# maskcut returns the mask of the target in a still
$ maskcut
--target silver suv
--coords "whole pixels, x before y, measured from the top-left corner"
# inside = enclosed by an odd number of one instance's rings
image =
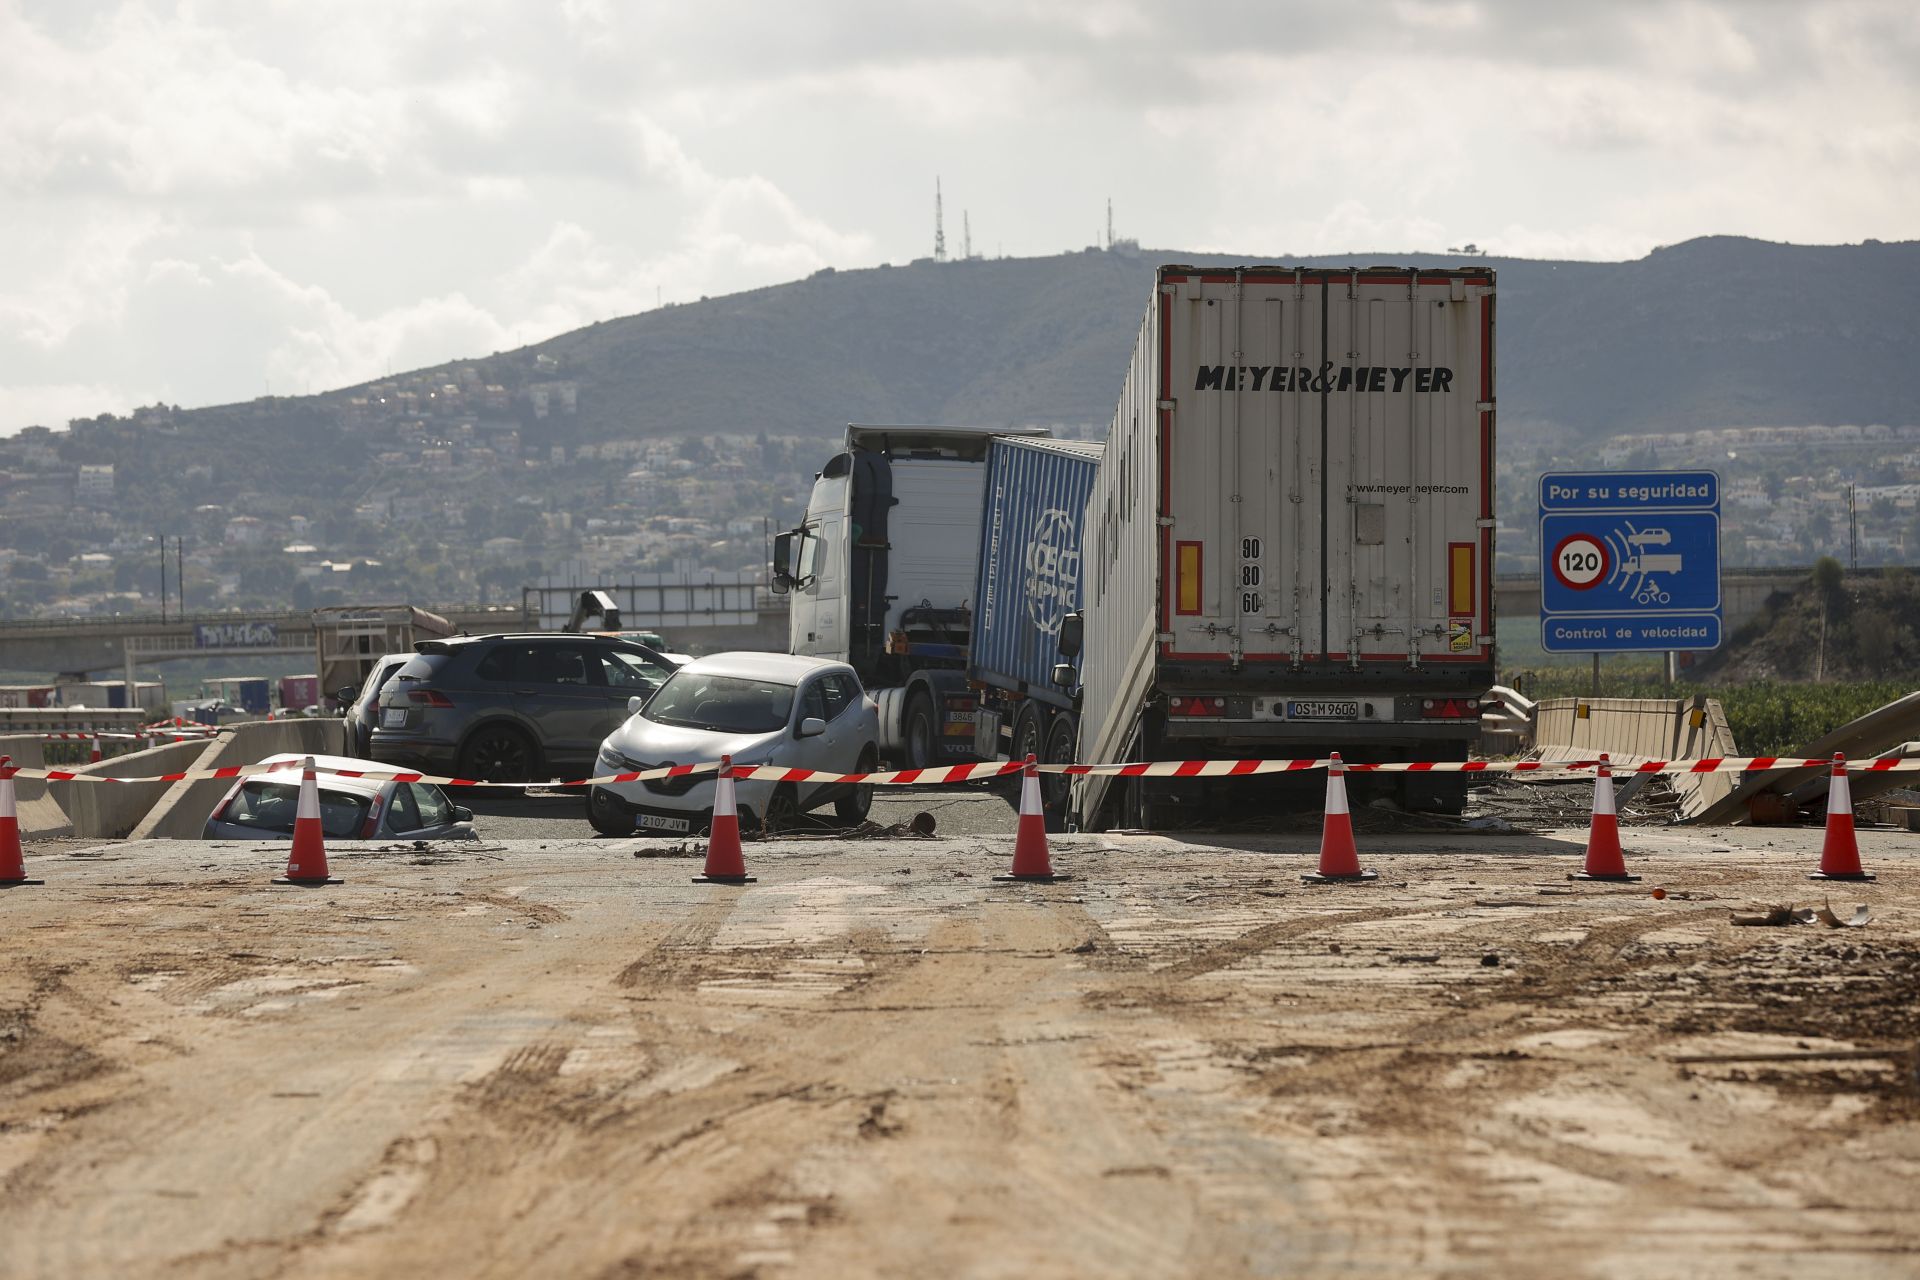
[[[601,741],[628,717],[628,699],[651,696],[678,664],[651,648],[626,640],[567,632],[441,638],[415,644],[415,654],[379,692],[378,719],[370,738],[373,760],[429,774],[492,782],[586,777]]]

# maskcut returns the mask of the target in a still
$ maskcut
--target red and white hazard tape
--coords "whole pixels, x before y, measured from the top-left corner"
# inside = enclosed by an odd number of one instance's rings
[[[732,768],[735,780],[891,785],[943,785],[1017,775],[1025,768],[1021,761],[997,761],[930,768],[843,774],[826,771],[742,765]],[[1078,776],[1213,778],[1308,772],[1328,768],[1328,759],[1208,760],[1112,764],[1037,764],[1037,772]],[[317,773],[373,781],[421,782],[450,787],[580,787],[718,774],[719,762],[705,762],[579,779],[513,783],[436,776],[401,770],[347,770],[318,767]],[[1419,772],[1530,775],[1577,774],[1597,769],[1597,759],[1564,761],[1342,762],[1349,774]],[[1741,773],[1791,769],[1831,769],[1832,758],[1751,757],[1610,764],[1612,775]],[[300,770],[298,760],[270,765],[252,764],[130,778],[52,769],[12,769],[1,771],[12,777],[58,781],[136,784],[231,779],[260,773]],[[1920,772],[1920,758],[1872,758],[1846,764],[1848,773]]]

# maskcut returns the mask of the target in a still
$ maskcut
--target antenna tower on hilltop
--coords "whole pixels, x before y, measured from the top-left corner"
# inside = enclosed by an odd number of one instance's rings
[[[963,226],[962,259],[969,260],[974,256],[971,245],[970,222],[968,212],[963,209]]]
[[[1111,197],[1107,197],[1106,207],[1106,249],[1112,250],[1114,243],[1113,214]]]
[[[939,177],[936,182],[934,260],[944,262],[947,258],[944,234],[942,197]]]

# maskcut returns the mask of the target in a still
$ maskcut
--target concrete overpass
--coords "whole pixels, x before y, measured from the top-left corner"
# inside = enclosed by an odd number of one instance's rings
[[[258,611],[191,614],[162,618],[158,615],[26,620],[0,619],[0,671],[79,676],[122,673],[130,664],[201,656],[291,654],[317,655],[314,622],[308,611]],[[449,619],[458,628],[475,632],[517,630],[526,625],[519,606],[433,606],[431,610]]]
[[[1761,569],[1723,569],[1721,573],[1723,632],[1728,637],[1740,626],[1763,612],[1766,600],[1775,592],[1794,590],[1807,584],[1811,568],[1765,568]],[[1539,618],[1541,603],[1538,574],[1499,574],[1495,579],[1495,609],[1497,618],[1516,621]]]
[[[181,617],[136,616],[0,621],[0,671],[77,675],[124,672],[130,656],[137,662],[220,654],[315,653],[313,617],[305,611],[264,612],[191,614]],[[666,637],[676,650],[699,653],[738,648],[784,650],[786,643],[786,600],[758,592],[753,626],[674,626]],[[1723,570],[1723,616],[1727,633],[1759,614],[1771,593],[1795,589],[1808,581],[1809,568]],[[524,629],[533,625],[519,606],[424,606],[446,617],[460,629],[476,633]],[[1537,574],[1495,577],[1496,616],[1516,621],[1539,617],[1540,600]],[[211,648],[199,643],[201,625],[229,629],[237,639],[252,637],[262,643]]]

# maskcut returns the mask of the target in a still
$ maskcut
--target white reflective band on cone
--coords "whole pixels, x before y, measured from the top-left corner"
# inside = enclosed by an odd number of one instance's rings
[[[309,819],[318,821],[320,817],[317,790],[317,782],[312,758],[306,758],[302,763],[302,776],[296,814],[296,822]]]
[[[1608,765],[1604,758],[1597,773],[1593,809],[1593,815],[1617,815],[1613,784]]]
[[[1830,778],[1828,814],[1844,813],[1851,814],[1850,783],[1844,766],[1836,765]]]
[[[1037,775],[1029,773],[1023,776],[1019,812],[1020,817],[1043,816],[1044,812],[1040,796],[1039,781]]]
[[[1324,813],[1344,815],[1349,813],[1348,800],[1344,785],[1344,765],[1336,754],[1331,763],[1328,772],[1328,785]]]

